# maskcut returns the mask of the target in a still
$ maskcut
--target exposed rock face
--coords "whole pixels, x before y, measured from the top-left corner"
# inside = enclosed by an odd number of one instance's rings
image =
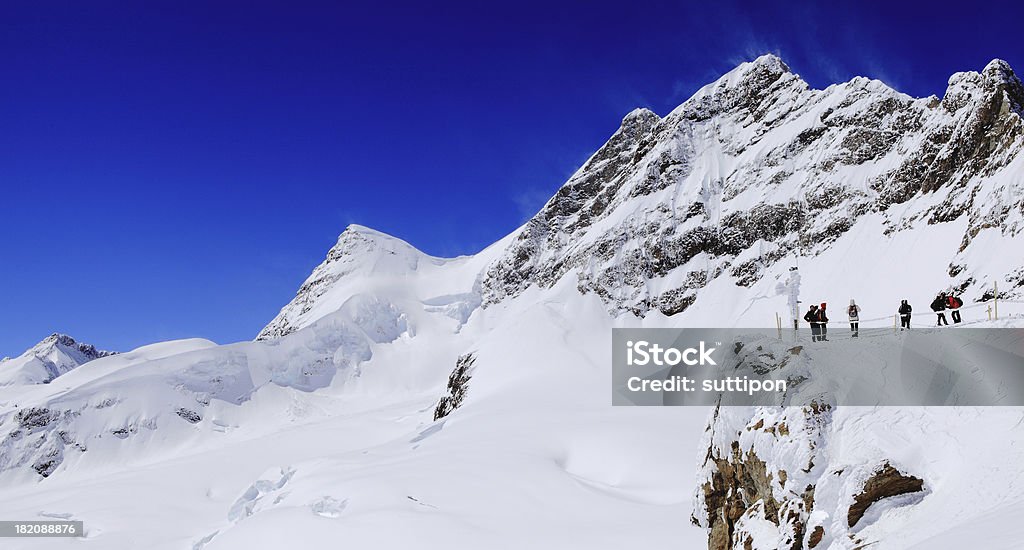
[[[903,474],[886,462],[864,485],[863,491],[854,497],[854,504],[850,506],[848,514],[848,525],[852,528],[861,520],[868,508],[872,504],[885,498],[923,491],[923,480],[913,476]]]
[[[705,434],[708,454],[699,469],[702,482],[695,494],[695,513],[693,521],[707,530],[709,550],[758,549],[793,549],[828,547],[838,540],[841,548],[853,548],[872,544],[859,535],[865,521],[877,521],[879,514],[866,513],[875,505],[888,507],[913,504],[926,495],[925,479],[901,471],[888,460],[836,465],[831,446],[836,436],[835,409],[826,405],[813,404],[802,408],[792,407],[722,408],[715,411]],[[915,500],[902,501],[895,497],[905,498],[916,494]]]
[[[438,420],[449,415],[461,405],[468,391],[468,385],[472,375],[472,367],[476,360],[474,354],[465,354],[458,358],[455,369],[450,374],[447,385],[448,393],[440,399],[434,410],[434,420]]]
[[[824,530],[822,525],[816,526],[808,539],[808,548],[812,549],[818,546],[821,541],[824,534]]]
[[[717,408],[706,431],[708,450],[701,468],[706,480],[698,490],[695,523],[708,529],[708,550],[730,550],[734,548],[767,548],[799,550],[804,547],[809,517],[815,505],[815,487],[812,473],[818,473],[814,463],[830,417],[831,407],[815,405],[804,409],[782,410],[782,416],[755,413],[735,437],[728,436],[734,429],[735,411]],[[788,447],[788,454],[799,456],[801,464],[788,464],[782,469],[759,456],[755,446],[777,446]],[[768,544],[752,533],[766,531],[778,533]],[[790,425],[794,421],[799,431],[792,435]],[[721,443],[731,439],[727,452]]]
[[[0,469],[15,465],[28,464],[42,477],[48,477],[63,462],[66,450],[73,449],[83,453],[86,449],[84,445],[75,441],[74,435],[59,428],[77,415],[71,410],[56,410],[38,407],[23,409],[14,415],[15,427],[0,443]],[[19,445],[23,447],[31,447],[34,451],[18,456],[11,450]]]
[[[980,73],[958,73],[952,77],[944,98],[913,99],[865,77],[813,91],[778,58],[765,56],[741,66],[701,90],[663,119],[642,108],[627,115],[618,130],[520,231],[504,255],[487,269],[481,281],[485,306],[534,286],[549,287],[570,276],[581,292],[598,294],[612,312],[630,311],[641,316],[653,308],[670,315],[684,311],[700,298],[698,290],[724,275],[742,287],[754,284],[772,264],[787,256],[818,254],[867,215],[880,215],[889,233],[906,230],[918,222],[941,223],[967,216],[960,257],[980,230],[993,227],[1012,236],[1024,228],[1022,184],[1004,176],[1024,144],[1022,113],[1024,87],[1005,62],[993,61]],[[956,284],[966,292],[979,285],[980,279],[960,268]],[[915,208],[894,207],[941,189],[944,199],[915,202]],[[965,264],[959,257],[950,258],[950,266]]]

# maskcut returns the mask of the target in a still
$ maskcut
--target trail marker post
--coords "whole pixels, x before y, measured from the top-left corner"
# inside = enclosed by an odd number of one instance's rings
[[[995,320],[999,320],[998,307],[998,299],[999,294],[998,289],[998,283],[994,281],[994,316]]]

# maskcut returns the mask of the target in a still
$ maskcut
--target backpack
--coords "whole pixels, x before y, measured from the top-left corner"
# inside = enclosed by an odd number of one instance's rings
[[[851,305],[848,309],[848,313],[849,317],[854,318],[858,317],[858,307],[855,305]]]
[[[958,297],[950,297],[952,308],[958,308],[962,307],[963,303],[961,299]]]

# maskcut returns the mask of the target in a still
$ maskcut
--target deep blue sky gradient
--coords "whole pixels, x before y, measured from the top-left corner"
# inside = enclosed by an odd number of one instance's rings
[[[664,115],[700,87],[744,60],[774,51],[816,88],[864,74],[912,95],[941,95],[951,72],[980,69],[994,56],[1024,68],[1020,26],[1024,12],[1015,2],[954,3],[854,2],[595,2],[437,3],[168,2],[0,2],[0,355],[15,355],[55,330],[104,347],[123,350],[162,339],[202,336],[222,343],[250,338],[289,300],[347,223],[360,223],[402,237],[428,253],[447,256],[475,252],[519,226],[616,129],[623,115],[640,105]]]

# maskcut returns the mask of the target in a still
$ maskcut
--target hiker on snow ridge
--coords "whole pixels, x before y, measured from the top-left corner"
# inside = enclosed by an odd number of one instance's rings
[[[945,293],[939,293],[930,305],[931,309],[937,314],[937,326],[948,325],[945,315],[946,303],[947,302]]]
[[[851,299],[848,309],[848,315],[853,338],[857,338],[859,334],[859,317],[860,307],[856,304],[854,299]]]
[[[820,327],[817,322],[818,314],[818,305],[811,305],[804,316],[804,320],[810,324],[812,336],[812,341],[815,342],[819,340],[820,334]]]
[[[827,336],[827,323],[829,320],[826,314],[826,303],[821,303],[817,315],[817,320],[819,324],[819,328],[820,334],[819,341],[828,341]]]
[[[901,321],[901,330],[906,329],[911,329],[910,324],[912,312],[912,307],[905,298],[902,302],[898,310]]]
[[[952,294],[947,297],[947,306],[951,311],[951,317],[954,323],[954,324],[959,324],[962,320],[959,309],[963,304],[962,300],[958,297],[952,295]]]

